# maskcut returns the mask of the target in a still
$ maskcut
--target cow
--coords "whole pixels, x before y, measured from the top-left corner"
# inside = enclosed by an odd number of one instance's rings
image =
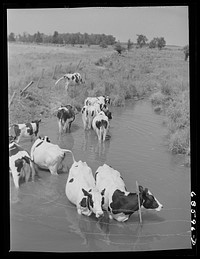
[[[70,133],[72,123],[75,119],[75,108],[74,108],[70,105],[63,106],[61,105],[62,106],[58,108],[57,117],[58,119],[59,133],[66,132],[67,126]]]
[[[99,141],[100,143],[103,139],[103,143],[105,141],[106,135],[109,129],[109,122],[108,118],[102,110],[101,112],[97,114],[94,118],[92,122],[92,126],[97,135]]]
[[[46,136],[42,137],[38,136],[40,137],[36,140],[31,148],[31,158],[34,162],[37,165],[41,168],[45,169],[49,169],[52,175],[58,175],[57,170],[61,170],[63,167],[62,163],[64,159],[66,151],[72,153],[72,151],[67,149],[61,149],[58,145],[54,144],[51,143],[49,138]]]
[[[34,137],[37,137],[37,135],[39,131],[39,123],[41,122],[41,118],[40,120],[34,120],[30,122],[32,123],[18,124],[12,124],[9,129],[9,131],[13,128],[15,137],[14,135],[15,141],[16,143],[20,143],[19,142],[22,137],[29,138],[31,137],[31,142],[32,142]]]
[[[110,219],[114,219],[120,222],[127,221],[132,214],[139,209],[138,201],[138,197],[137,193],[132,193],[127,191],[124,181],[119,172],[108,165],[104,164],[103,166],[98,167],[95,173],[96,186],[99,191],[100,192],[104,191],[104,202],[103,207],[109,214]],[[148,209],[154,209],[159,212],[163,206],[153,195],[148,189],[141,186],[139,186],[139,193],[140,203],[141,207]]]
[[[32,174],[32,180],[34,180],[35,172],[35,170],[33,162],[30,157],[29,153],[16,143],[15,144],[14,138],[15,137],[11,136],[9,138],[9,165],[11,173],[13,177],[14,184],[17,189],[19,188],[19,182],[20,178],[25,178],[25,180],[27,183],[29,179]]]
[[[78,85],[83,83],[83,80],[80,74],[81,73],[74,72],[76,73],[68,73],[64,75],[56,81],[55,85],[57,85],[60,80],[64,79],[65,81],[65,88],[67,91],[68,87],[68,86],[70,83],[74,85],[78,84]]]
[[[81,160],[77,162],[75,161],[73,156],[74,161],[69,171],[68,179],[67,180],[65,190],[66,195],[69,200],[72,204],[76,205],[77,209],[77,213],[81,215],[82,214],[88,216],[89,216],[93,213],[95,214],[96,218],[98,218],[103,215],[102,207],[104,196],[103,198],[104,192],[100,192],[96,189],[95,184],[94,176],[93,176],[91,168],[88,166],[86,162],[82,162]]]
[[[89,129],[91,129],[92,123],[92,122],[94,118],[101,110],[100,111],[100,107],[96,102],[94,105],[86,106],[86,105],[82,108],[81,112],[82,114],[82,118],[84,129],[84,130]]]
[[[102,105],[106,104],[110,104],[111,100],[109,96],[101,96],[97,97],[87,97],[84,102],[84,105],[95,105],[93,104],[98,103],[99,105],[103,104]]]

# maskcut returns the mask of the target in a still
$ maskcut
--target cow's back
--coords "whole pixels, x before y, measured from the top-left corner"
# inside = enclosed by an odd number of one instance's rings
[[[69,175],[67,181],[65,191],[66,195],[71,202],[75,204],[77,204],[83,195],[82,188],[85,189],[91,188],[95,187],[95,181],[92,174],[91,168],[89,167],[88,166],[86,162],[78,161],[80,162],[74,162],[69,171]]]
[[[111,167],[105,164],[104,165],[99,167],[96,172],[95,175],[96,185],[97,189],[101,192],[105,187],[105,196],[106,194],[110,196],[116,189],[123,190],[125,190],[125,185],[123,180],[119,172]]]

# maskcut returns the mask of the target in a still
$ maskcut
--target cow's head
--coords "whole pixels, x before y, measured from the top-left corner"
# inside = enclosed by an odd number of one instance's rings
[[[104,96],[104,100],[105,104],[110,104],[111,100],[112,99],[108,96]]]
[[[110,121],[112,118],[112,113],[108,110],[107,110],[104,112],[105,114],[108,118]]]
[[[163,206],[153,195],[146,187],[144,190],[142,186],[139,186],[139,190],[142,195],[143,202],[142,203],[143,207],[147,209],[155,209],[156,211],[160,211],[163,207]]]
[[[83,188],[82,187],[82,191],[85,196],[87,196],[87,205],[90,210],[94,213],[97,218],[98,218],[103,215],[102,205],[104,201],[104,197],[105,188],[101,193],[95,188],[93,188],[88,191],[87,191]]]
[[[42,140],[50,143],[50,140],[48,136],[39,136],[39,140],[40,138]]]

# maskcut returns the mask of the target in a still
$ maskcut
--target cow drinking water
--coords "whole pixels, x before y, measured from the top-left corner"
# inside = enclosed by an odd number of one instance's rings
[[[104,191],[104,201],[103,208],[108,211],[109,215],[111,219],[113,218],[119,222],[123,222],[129,219],[132,214],[139,209],[138,201],[138,197],[137,193],[132,193],[127,191],[125,184],[119,172],[108,165],[104,164],[98,168],[95,174],[96,186],[100,192]],[[141,186],[139,186],[139,191],[140,205],[147,209],[154,209],[159,212],[163,206],[159,202],[148,189]]]
[[[82,214],[88,216],[90,216],[93,212],[97,218],[103,215],[102,207],[104,191],[100,193],[96,188],[95,185],[95,181],[92,172],[91,168],[88,166],[86,162],[78,161],[77,163],[74,159],[74,161],[69,171],[69,175],[67,181],[65,191],[66,195],[70,202],[76,205],[78,214]]]

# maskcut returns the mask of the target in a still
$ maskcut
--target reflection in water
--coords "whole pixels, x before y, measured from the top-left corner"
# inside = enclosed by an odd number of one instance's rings
[[[82,143],[82,147],[81,147],[83,151],[88,151],[89,155],[89,159],[100,162],[104,163],[107,159],[107,155],[110,147],[110,139],[108,136],[105,141],[106,142],[99,143],[99,142],[95,133],[93,130],[86,130],[84,133],[84,138]]]

